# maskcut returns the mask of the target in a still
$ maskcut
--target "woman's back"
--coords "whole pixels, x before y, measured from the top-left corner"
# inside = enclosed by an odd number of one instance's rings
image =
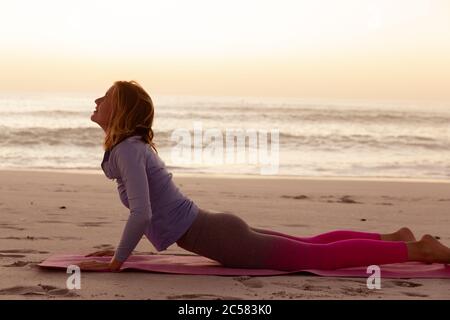
[[[171,173],[167,171],[164,163],[148,144],[144,143],[138,134],[125,139],[113,147],[111,151],[106,151],[101,166],[106,176],[111,179],[116,179],[121,202],[131,211],[130,215],[150,215],[150,221],[145,229],[145,234],[159,252],[164,250],[179,239],[189,227],[198,213],[198,208],[193,201],[183,195],[173,182]],[[126,233],[135,232],[134,228],[141,227],[137,218],[135,227],[129,220],[130,227],[125,230],[123,239],[127,238]],[[124,248],[130,247],[125,239]],[[123,255],[131,254],[126,248]]]

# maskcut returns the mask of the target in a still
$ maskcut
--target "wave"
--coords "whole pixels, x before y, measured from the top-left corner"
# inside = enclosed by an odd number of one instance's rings
[[[72,145],[84,147],[95,147],[103,144],[104,133],[101,129],[94,127],[59,128],[32,127],[26,128],[12,128],[4,126],[0,126],[0,146],[17,146],[38,145],[45,146]],[[155,132],[155,143],[165,146],[171,143],[171,137],[173,130],[161,131]]]
[[[287,121],[290,123],[301,122],[326,123],[381,124],[404,124],[447,125],[450,123],[450,113],[424,112],[419,112],[388,110],[337,109],[315,108],[306,108],[264,107],[266,108],[250,107],[206,108],[196,106],[188,107],[187,106],[181,107],[171,107],[156,109],[156,118],[163,120],[167,119],[200,120],[213,120],[223,122],[242,120],[253,123],[272,121]],[[92,110],[47,110],[43,111],[26,111],[22,112],[14,111],[0,111],[0,117],[22,117],[27,116],[31,117],[58,118],[63,117],[86,118],[92,113]]]
[[[0,145],[4,146],[31,145],[63,145],[70,144],[88,147],[93,146],[97,146],[102,143],[103,133],[97,128],[92,128],[88,127],[82,128],[58,128],[54,129],[39,127],[22,128],[5,130],[4,128],[0,127]]]
[[[433,137],[417,135],[392,135],[374,136],[367,134],[350,134],[346,135],[342,134],[296,134],[280,131],[279,138],[280,146],[286,148],[294,148],[303,147],[318,148],[324,150],[336,150],[348,148],[370,150],[401,148],[435,150],[450,150],[450,140],[445,137]],[[42,127],[18,128],[11,128],[0,126],[0,146],[16,146],[39,145],[44,146],[73,145],[83,147],[95,147],[103,144],[104,134],[102,130],[94,127],[60,128],[51,129]],[[155,131],[154,141],[158,147],[170,147],[180,142],[172,140],[173,130]],[[225,131],[221,130],[225,142]],[[193,131],[189,130],[192,138]]]
[[[298,135],[287,133],[280,133],[280,144],[293,147],[309,146],[319,148],[324,148],[328,150],[335,150],[345,148],[380,149],[393,148],[418,148],[430,150],[448,150],[450,147],[450,141],[445,139],[438,139],[425,136],[409,135],[387,135],[380,137],[362,134],[354,134],[346,135],[338,134],[316,135]]]

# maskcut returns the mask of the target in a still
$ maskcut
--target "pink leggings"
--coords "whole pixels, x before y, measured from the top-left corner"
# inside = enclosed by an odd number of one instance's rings
[[[254,228],[249,227],[240,217],[230,213],[211,213],[201,209],[196,219],[190,228],[177,242],[179,246],[187,250],[214,260],[227,267],[244,268],[260,268],[280,270],[333,269],[361,266],[388,264],[408,261],[408,253],[406,243],[397,241],[381,241],[379,233],[374,233],[339,230],[326,233],[311,237],[302,237],[292,236],[273,231]]]

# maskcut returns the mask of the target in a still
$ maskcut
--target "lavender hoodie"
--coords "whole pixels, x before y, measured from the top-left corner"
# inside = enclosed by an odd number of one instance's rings
[[[164,163],[148,144],[142,141],[140,135],[134,135],[123,140],[105,153],[101,166],[107,178],[116,179],[119,195],[123,205],[130,209],[130,214],[121,239],[115,253],[115,258],[121,262],[125,261],[137,245],[144,234],[159,252],[165,250],[182,236],[192,224],[198,213],[198,208],[194,202],[181,193],[172,180],[172,174],[167,171]]]

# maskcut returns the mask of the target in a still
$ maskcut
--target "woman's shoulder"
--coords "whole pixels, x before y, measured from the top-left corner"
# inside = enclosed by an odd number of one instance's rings
[[[114,158],[122,157],[126,158],[140,156],[144,156],[148,155],[147,150],[149,150],[150,146],[142,140],[140,136],[132,136],[126,138],[116,145],[114,147],[111,151],[111,156]]]
[[[156,162],[152,154],[150,145],[146,143],[138,136],[132,136],[123,140],[108,151],[105,152],[104,159],[101,166],[107,177],[111,179],[116,179],[121,177],[121,172],[129,171],[129,169],[137,168],[140,165],[145,165],[146,170]]]

